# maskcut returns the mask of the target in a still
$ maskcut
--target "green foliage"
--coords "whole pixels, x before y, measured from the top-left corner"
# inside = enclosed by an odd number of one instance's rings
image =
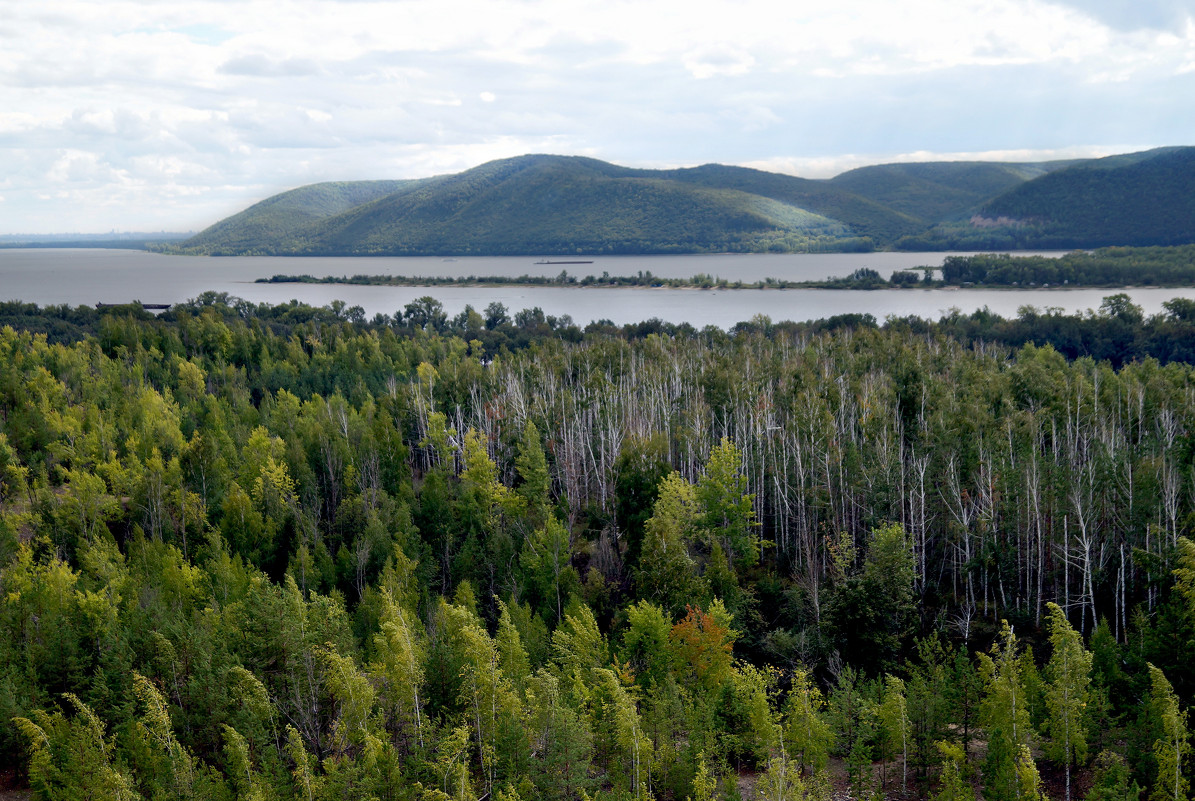
[[[1053,651],[1047,667],[1048,683],[1046,694],[1048,717],[1046,724],[1050,747],[1050,758],[1064,765],[1067,773],[1067,801],[1070,797],[1070,771],[1073,764],[1084,764],[1087,754],[1087,745],[1085,711],[1089,701],[1089,690],[1091,679],[1092,654],[1083,647],[1081,635],[1073,629],[1060,607],[1052,603],[1048,607],[1050,639]]]
[[[67,800],[93,798],[93,794],[122,801],[130,801],[141,797],[134,788],[133,780],[119,764],[114,764],[115,743],[107,737],[105,725],[90,708],[73,695],[67,694],[64,699],[76,712],[72,720],[59,711],[48,714],[37,712],[34,720],[18,717],[14,722],[27,741],[30,755],[28,769],[32,786],[42,797]]]
[[[1054,164],[959,162],[931,162],[876,165],[858,168],[836,176],[831,183],[927,223],[934,223],[966,213],[979,204],[1043,174],[1059,165]]]
[[[1153,752],[1157,765],[1157,778],[1150,794],[1151,801],[1185,801],[1190,782],[1183,774],[1183,761],[1188,755],[1187,710],[1181,709],[1172,687],[1162,672],[1152,664],[1147,666],[1150,674],[1150,702],[1160,724],[1160,735],[1153,745]]]
[[[1085,797],[1085,801],[1137,801],[1142,791],[1139,785],[1132,780],[1128,764],[1124,757],[1113,752],[1104,750],[1096,758],[1092,787]]]
[[[852,569],[854,543],[841,543],[838,551],[843,580],[831,600],[828,618],[830,633],[835,643],[848,662],[872,673],[893,666],[912,624],[914,608],[913,599],[914,557],[910,541],[900,525],[886,525],[873,530],[861,571]]]
[[[627,609],[628,626],[623,633],[624,655],[635,672],[637,681],[647,689],[661,684],[669,674],[671,667],[671,654],[669,648],[669,640],[672,624],[659,607],[647,601],[640,601]]]
[[[881,701],[878,711],[880,756],[885,763],[899,755],[902,767],[901,778],[901,787],[907,785],[907,769],[911,726],[904,682],[898,677],[887,675],[884,679]]]
[[[1193,623],[1191,523],[1192,367],[1179,362],[1099,363],[1046,347],[961,346],[1002,328],[987,317],[791,326],[758,320],[729,333],[650,325],[582,331],[530,311],[488,330],[474,318],[416,326],[404,316],[356,323],[344,309],[256,308],[214,295],[160,317],[56,311],[46,317],[96,326],[96,336],[61,343],[0,328],[0,718],[0,757],[42,797],[212,798],[573,799],[602,795],[668,798],[738,792],[735,770],[753,770],[768,797],[829,797],[829,754],[842,761],[854,793],[882,792],[909,757],[931,796],[933,768],[944,759],[938,791],[965,799],[971,759],[984,762],[985,798],[1034,797],[1042,786],[1024,747],[1039,747],[1098,798],[1133,798],[1135,778],[1159,798],[1185,798]],[[1074,329],[1103,324],[1181,345],[1185,308],[1149,319],[1115,295]],[[1016,619],[1020,644],[1007,626],[976,671],[969,649],[992,638],[994,615]],[[1127,755],[1087,770],[1084,753],[1107,748]],[[1054,600],[1089,628],[1091,655]],[[971,755],[977,726],[985,730],[986,759]],[[1039,674],[1028,643],[1050,658]],[[1016,325],[1061,323],[1052,313]]]
[[[792,677],[791,686],[787,701],[782,733],[786,752],[795,760],[798,770],[803,770],[807,764],[812,774],[825,769],[833,741],[833,733],[824,718],[824,705],[822,694],[806,671],[797,668]]]
[[[953,678],[952,652],[944,644],[937,633],[917,642],[917,659],[907,664],[908,674],[906,708],[909,721],[909,749],[917,777],[924,780],[932,764],[937,764],[939,752],[938,743],[943,741],[952,734],[952,724],[956,721],[962,722],[963,716],[957,714],[952,699],[958,693]]]
[[[636,580],[639,595],[658,604],[670,614],[678,614],[692,599],[702,597],[702,582],[696,574],[696,566],[689,550],[696,535],[699,516],[695,489],[677,473],[672,473],[661,481],[652,516],[645,522],[643,546]]]
[[[989,654],[979,654],[980,672],[984,679],[986,690],[981,709],[981,718],[988,736],[988,748],[983,773],[985,798],[1007,801],[1019,798],[1025,781],[1030,781],[1032,777],[1022,769],[1024,760],[1028,757],[1030,726],[1029,710],[1021,680],[1021,669],[1017,641],[1008,622],[1003,620],[1000,633]]]
[[[759,561],[761,550],[753,506],[754,495],[747,491],[747,480],[742,471],[742,454],[730,440],[724,437],[713,450],[693,494],[700,510],[699,524],[709,538],[721,541],[724,551],[733,558],[735,566],[740,569],[749,569]]]
[[[532,532],[525,541],[520,559],[531,589],[540,602],[539,607],[547,618],[559,621],[563,616],[565,601],[580,586],[580,579],[571,563],[572,554],[569,533],[564,525],[550,512],[544,519],[543,525]]]
[[[966,755],[962,748],[946,741],[938,741],[937,747],[942,756],[942,768],[938,792],[934,797],[934,801],[973,801],[974,793],[969,783],[966,779],[967,775]]]

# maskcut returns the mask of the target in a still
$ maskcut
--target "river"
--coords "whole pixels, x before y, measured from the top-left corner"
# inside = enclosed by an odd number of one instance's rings
[[[757,281],[768,277],[794,281],[843,276],[866,266],[887,277],[895,270],[940,265],[947,253],[765,254],[594,257],[592,265],[536,265],[533,257],[392,258],[272,257],[183,257],[128,250],[98,249],[0,249],[0,300],[20,300],[41,305],[140,302],[177,304],[210,290],[238,296],[255,303],[279,303],[294,299],[319,307],[337,299],[363,308],[369,318],[378,313],[392,314],[420,296],[431,295],[453,316],[469,305],[481,311],[491,302],[503,303],[511,312],[538,306],[548,315],[568,315],[581,325],[600,318],[620,324],[658,318],[670,322],[726,328],[761,313],[776,321],[817,319],[845,313],[869,313],[881,320],[890,315],[935,319],[954,308],[966,313],[985,307],[1004,316],[1013,316],[1021,306],[1057,307],[1071,313],[1095,308],[1116,289],[1035,289],[745,290],[634,288],[582,288],[523,286],[475,287],[387,287],[334,284],[258,284],[253,281],[277,274],[345,275],[476,276],[558,275],[562,269],[580,278],[588,274],[632,275],[649,271],[657,276],[686,278],[702,273],[732,280]],[[1164,301],[1177,296],[1195,299],[1195,289],[1134,288],[1125,291],[1148,313],[1160,312]]]

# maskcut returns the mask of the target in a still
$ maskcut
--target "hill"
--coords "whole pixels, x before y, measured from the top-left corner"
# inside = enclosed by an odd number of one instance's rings
[[[892,247],[907,249],[1001,249],[1195,243],[1195,148],[1171,148],[1097,160],[1016,164],[972,162],[877,165],[850,171],[829,180],[814,180],[718,164],[671,170],[633,169],[583,157],[531,155],[490,162],[458,174],[416,180],[325,183],[300,188],[267,199],[179,244],[177,251],[217,255],[499,255],[863,250]]]
[[[788,203],[846,223],[855,231],[877,243],[887,243],[905,234],[923,229],[924,224],[910,215],[823,180],[814,180],[740,167],[713,164],[694,168],[669,171],[664,174],[671,180],[703,186],[731,188]]]
[[[1139,154],[1116,156],[1076,165],[1019,186],[984,205],[980,213],[987,219],[1009,218],[1039,228],[1041,241],[1068,247],[1086,247],[1116,245],[1167,245],[1195,242],[1195,148],[1167,148]]]
[[[1018,186],[1074,162],[1017,163],[968,162],[926,162],[875,165],[855,169],[834,177],[829,183],[916,219],[927,226],[962,215],[968,215],[982,203]]]
[[[942,223],[923,236],[907,238],[898,245],[912,249],[927,246],[967,249],[1088,248],[1111,246],[1177,245],[1195,242],[1195,147],[1160,149],[1080,162],[1020,184],[980,205],[969,220]]]
[[[667,252],[830,249],[871,231],[869,226],[852,227],[853,220],[834,219],[789,201],[782,192],[766,193],[711,183],[679,181],[666,172],[630,170],[587,158],[533,156],[493,162],[439,183],[413,187],[323,222],[313,229],[315,248],[338,253],[502,253],[515,254],[597,252]]]
[[[923,228],[916,220],[822,182],[740,168],[716,166],[672,171],[631,169],[588,158],[535,155],[494,161],[456,175],[382,185],[379,181],[357,191],[355,184],[316,185],[273,197],[219,223],[182,244],[184,251],[222,255],[244,253],[354,255],[608,253],[867,249]]]
[[[215,224],[186,241],[183,245],[190,249],[249,253],[279,253],[295,246],[297,238],[310,223],[339,214],[359,205],[396,192],[414,182],[399,180],[380,180],[376,181],[330,182],[309,185],[275,195]]]

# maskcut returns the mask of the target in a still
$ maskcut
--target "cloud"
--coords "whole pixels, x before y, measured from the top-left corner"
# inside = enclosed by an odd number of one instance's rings
[[[167,4],[134,0],[43,0],[6,4],[0,51],[0,144],[5,150],[5,227],[15,231],[56,230],[68,218],[76,229],[198,227],[278,190],[320,180],[423,176],[465,169],[486,160],[529,152],[574,153],[632,165],[679,166],[711,162],[788,165],[793,172],[900,158],[912,153],[1042,152],[1184,142],[1195,127],[1195,108],[1174,99],[1195,96],[1195,27],[1185,24],[1195,0],[1128,6],[1060,0],[842,0],[837,4],[777,3],[765,0],[487,0],[174,0]]]
[[[879,164],[911,163],[932,161],[963,162],[970,161],[1028,163],[1073,159],[1100,158],[1115,154],[1149,149],[1152,145],[1124,144],[1109,146],[1082,146],[1034,150],[1030,149],[953,152],[919,151],[903,153],[845,154],[821,157],[784,157],[747,162],[742,165],[757,169],[810,178],[829,178],[857,168]]]
[[[723,45],[701,48],[684,55],[684,65],[695,78],[702,79],[717,76],[734,76],[747,74],[755,64],[754,58],[748,53],[737,48]]]
[[[1167,30],[1182,33],[1195,17],[1195,3],[1191,0],[1055,0],[1058,4],[1074,8],[1084,14],[1118,30],[1135,31],[1144,29]]]
[[[290,58],[279,60],[273,59],[261,54],[250,54],[233,58],[220,65],[217,69],[219,73],[228,75],[279,78],[308,76],[317,74],[320,70],[315,61],[305,58]]]

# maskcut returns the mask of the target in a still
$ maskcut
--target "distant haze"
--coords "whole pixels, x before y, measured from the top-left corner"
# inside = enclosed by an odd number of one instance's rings
[[[319,181],[423,177],[466,169],[491,159],[535,152],[586,155],[632,166],[667,167],[719,162],[822,178],[871,162],[945,159],[1026,161],[1097,156],[1189,142],[1195,114],[1195,38],[1191,0],[1148,0],[1134,3],[1027,0],[849,0],[780,4],[758,0],[678,3],[673,0],[404,0],[276,0],[139,2],[135,0],[0,0],[0,142],[6,167],[0,181],[0,233],[196,230],[281,190]]]

